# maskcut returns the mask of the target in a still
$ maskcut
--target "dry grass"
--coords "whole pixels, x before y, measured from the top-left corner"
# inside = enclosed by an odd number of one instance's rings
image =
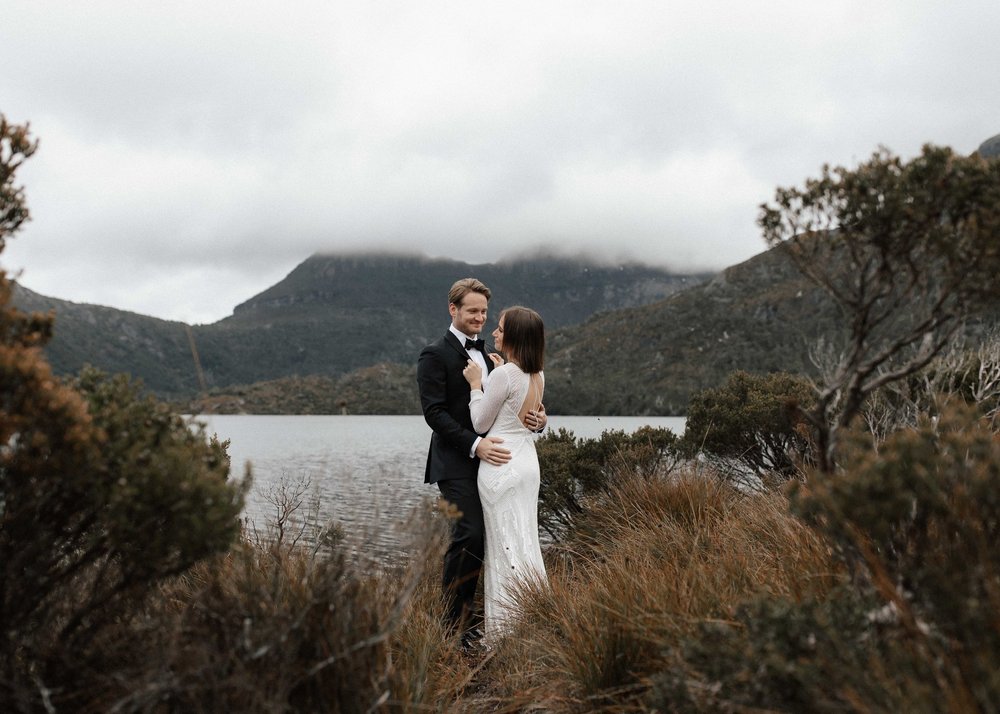
[[[816,535],[788,514],[785,499],[778,494],[748,496],[704,475],[690,473],[667,480],[647,480],[623,476],[611,493],[590,504],[578,531],[587,534],[547,553],[551,586],[545,591],[523,592],[525,614],[520,629],[499,648],[480,676],[482,687],[464,702],[469,712],[489,707],[501,711],[543,710],[547,711],[640,710],[650,676],[674,664],[671,651],[701,623],[728,618],[733,609],[757,593],[794,597],[822,593],[837,581],[827,547]]]
[[[119,640],[105,644],[133,653],[117,671],[107,674],[89,708],[94,711],[145,712],[361,712],[379,710],[437,708],[441,690],[454,691],[464,665],[441,631],[437,578],[446,522],[428,506],[413,517],[411,551],[420,554],[404,563],[372,564],[351,548],[350,539],[307,546],[286,523],[260,534],[249,534],[224,555],[203,562],[165,585],[144,611],[123,625]]]
[[[648,478],[622,475],[614,488],[587,504],[570,540],[547,550],[550,586],[522,591],[523,618],[514,632],[486,655],[466,656],[444,632],[439,578],[447,520],[428,506],[413,519],[409,561],[389,566],[364,561],[339,537],[325,547],[304,547],[288,524],[243,541],[225,555],[200,564],[162,588],[146,610],[124,623],[120,639],[101,645],[132,653],[95,688],[86,710],[129,712],[324,712],[641,711],[652,677],[677,663],[677,646],[703,623],[730,619],[733,608],[757,593],[796,597],[805,593],[822,594],[836,579],[825,547],[814,534],[789,515],[782,495],[743,495],[713,479],[691,472],[682,477]]]

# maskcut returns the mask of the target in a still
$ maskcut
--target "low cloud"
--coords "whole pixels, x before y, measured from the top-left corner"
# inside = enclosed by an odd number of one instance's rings
[[[285,5],[215,0],[143,3],[14,0],[6,5],[0,39],[5,114],[13,121],[30,120],[42,147],[21,172],[35,219],[2,255],[7,269],[24,269],[23,282],[39,292],[193,322],[212,322],[278,279],[315,251],[399,250],[485,263],[536,249],[644,262],[684,270],[720,269],[763,250],[755,223],[758,207],[780,185],[798,184],[826,162],[849,165],[865,159],[881,144],[907,156],[929,141],[967,152],[999,130],[1000,96],[983,85],[981,67],[997,66],[1000,50],[982,29],[1000,23],[1000,6],[988,2],[778,3],[685,2],[445,4],[378,1],[357,6],[316,1]]]

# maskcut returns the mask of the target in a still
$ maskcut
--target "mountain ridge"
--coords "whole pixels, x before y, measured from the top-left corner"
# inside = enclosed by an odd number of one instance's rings
[[[413,364],[420,349],[447,329],[447,290],[457,278],[476,276],[492,287],[491,314],[518,302],[537,308],[552,329],[581,322],[593,314],[654,301],[708,278],[709,274],[677,274],[661,269],[632,264],[608,266],[585,260],[549,257],[474,265],[458,261],[397,254],[356,253],[336,255],[316,254],[303,261],[282,280],[236,306],[231,316],[207,325],[189,325],[107,307],[75,303],[43,296],[19,285],[15,289],[15,304],[28,311],[56,311],[55,335],[45,350],[57,374],[74,374],[86,363],[110,372],[126,372],[142,379],[149,389],[163,398],[183,398],[208,389],[314,375],[337,379],[379,363]]]

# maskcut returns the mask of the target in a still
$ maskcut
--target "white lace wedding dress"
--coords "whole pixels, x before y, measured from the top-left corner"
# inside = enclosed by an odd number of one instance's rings
[[[478,487],[485,520],[484,602],[486,643],[493,642],[506,631],[506,624],[514,613],[512,598],[518,582],[533,581],[546,582],[546,573],[540,549],[537,516],[540,471],[534,442],[535,435],[522,424],[519,415],[524,407],[537,408],[537,404],[524,405],[529,395],[540,403],[544,381],[542,373],[538,389],[530,390],[530,376],[513,363],[507,363],[490,372],[486,391],[473,390],[470,399],[470,410],[475,431],[481,433],[488,428],[488,435],[503,438],[503,446],[511,451],[512,459],[499,467],[481,461],[478,474]]]

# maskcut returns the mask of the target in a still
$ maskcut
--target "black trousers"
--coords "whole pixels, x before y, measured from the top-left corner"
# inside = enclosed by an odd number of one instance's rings
[[[484,520],[476,479],[439,480],[437,484],[443,498],[457,507],[461,514],[453,524],[452,539],[444,558],[442,585],[447,604],[446,615],[450,628],[464,635],[478,623],[474,613],[474,602],[484,556]]]

